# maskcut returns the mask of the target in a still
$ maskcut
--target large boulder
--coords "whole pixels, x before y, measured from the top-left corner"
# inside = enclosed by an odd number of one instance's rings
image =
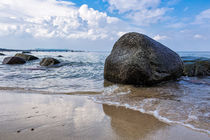
[[[18,53],[14,56],[19,57],[23,58],[26,62],[27,61],[35,60],[39,59],[39,58],[32,55],[30,55],[22,53]]]
[[[182,57],[184,64],[184,75],[187,76],[191,77],[196,76],[210,76],[210,59],[202,57]]]
[[[2,63],[5,64],[23,64],[27,62],[22,58],[18,57],[8,57],[4,58],[4,59]]]
[[[132,33],[128,33],[124,35],[115,43],[110,55],[106,58],[104,72],[104,78],[109,81],[117,83],[129,84],[142,85],[150,85],[164,81],[178,78],[182,76],[183,70],[183,63],[181,59],[178,54],[168,48],[160,43],[152,39],[145,35],[133,32]]]
[[[48,57],[50,58],[43,58],[40,63],[41,66],[52,66],[60,63],[60,61],[56,59],[52,58]]]

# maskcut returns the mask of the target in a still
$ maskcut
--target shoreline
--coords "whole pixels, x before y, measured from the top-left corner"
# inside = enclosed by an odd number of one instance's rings
[[[208,134],[195,131],[180,125],[163,123],[151,115],[145,114],[123,107],[119,107],[95,103],[86,96],[76,95],[53,94],[21,93],[17,93],[14,91],[0,91],[0,125],[2,126],[0,129],[0,139],[22,139],[70,139],[140,139],[144,140],[151,139],[189,139],[193,140],[194,139],[209,139]]]
[[[143,114],[150,115],[154,117],[156,117],[154,118],[164,123],[171,125],[180,125],[187,128],[191,129],[193,131],[200,132],[208,135],[209,137],[210,135],[210,131],[208,130],[200,129],[193,126],[189,124],[186,124],[176,121],[175,122],[170,120],[166,118],[164,118],[160,116],[159,115],[157,112],[154,112],[146,113],[144,109],[139,109],[135,107],[133,107],[127,104],[122,105],[118,105],[120,104],[116,102],[111,102],[107,103],[99,101],[92,99],[94,102],[101,104],[105,104],[110,106],[123,107],[127,109],[134,110],[132,111],[137,111]]]

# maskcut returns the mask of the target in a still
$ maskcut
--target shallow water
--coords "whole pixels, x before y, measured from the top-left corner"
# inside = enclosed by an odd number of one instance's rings
[[[135,110],[137,110],[143,113],[151,114],[160,120],[168,123],[172,123],[181,124],[199,131],[205,132],[210,134],[210,101],[209,103],[210,97],[210,88],[209,84],[201,84],[204,80],[196,78],[197,83],[188,82],[189,78],[183,78],[183,80],[176,82],[172,82],[153,87],[138,87],[118,85],[114,85],[107,87],[104,91],[102,95],[97,95],[92,97],[93,100],[97,102],[102,103],[113,105],[122,106]],[[205,78],[205,83],[206,82],[210,83],[210,79]],[[200,82],[198,85],[198,80]]]
[[[177,123],[191,128],[200,131],[210,134],[210,77],[197,78],[187,77],[183,77],[178,81],[162,84],[152,87],[137,87],[125,85],[114,84],[104,81],[103,74],[104,62],[109,53],[99,52],[34,52],[31,54],[41,58],[49,56],[59,59],[62,62],[60,66],[51,68],[41,67],[39,65],[39,60],[34,61],[27,63],[24,65],[15,65],[13,66],[0,64],[0,90],[10,90],[31,91],[39,93],[52,93],[81,94],[89,94],[89,97],[93,100],[105,104],[110,104],[120,106],[124,106],[131,109],[137,110],[143,113],[151,114],[160,120],[169,123]],[[179,55],[184,56],[203,57],[210,58],[210,52],[180,52]],[[8,56],[12,56],[16,52],[3,52]],[[0,61],[2,61],[5,56],[0,56]],[[96,94],[93,95],[88,91],[92,91]],[[64,57],[56,57],[61,54]]]
[[[29,90],[45,91],[54,92],[62,92],[85,91],[100,91],[103,87],[103,68],[105,59],[108,54],[104,53],[84,52],[33,52],[33,54],[41,59],[45,57],[52,57],[56,58],[62,62],[60,66],[53,68],[40,67],[39,64],[40,60],[33,61],[25,64],[26,65],[15,65],[13,66],[0,64],[0,87],[10,87],[23,88]],[[7,56],[13,56],[16,52],[6,52]],[[0,56],[0,62],[2,61],[5,56]],[[61,54],[64,57],[56,57]]]

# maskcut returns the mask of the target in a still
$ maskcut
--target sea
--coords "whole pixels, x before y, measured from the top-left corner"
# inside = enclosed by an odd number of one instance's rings
[[[210,135],[210,76],[202,77],[188,77],[184,76],[176,81],[171,81],[150,87],[145,87],[128,85],[114,84],[107,81],[103,78],[105,60],[110,52],[66,52],[61,51],[49,52],[37,52],[33,51],[32,55],[39,57],[39,60],[32,61],[22,65],[4,65],[1,63],[6,56],[13,56],[18,52],[1,52],[7,55],[5,56],[0,56],[0,91],[14,91],[28,94],[32,93],[43,94],[58,94],[81,95],[88,96],[90,100],[98,103],[124,107],[142,112],[143,113],[150,114],[162,121],[169,124],[179,124]],[[61,64],[53,67],[41,67],[39,64],[40,60],[45,57],[52,57],[61,61]],[[192,58],[204,57],[210,59],[210,52],[177,52],[181,57]],[[64,57],[57,57],[61,55]]]

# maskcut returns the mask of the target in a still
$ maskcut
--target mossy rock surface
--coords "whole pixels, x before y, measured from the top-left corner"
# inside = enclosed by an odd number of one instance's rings
[[[22,53],[18,53],[14,56],[19,57],[23,58],[25,61],[30,61],[39,59],[39,58],[32,55],[30,55]]]
[[[41,66],[52,66],[60,63],[60,61],[56,59],[52,58],[48,57],[50,58],[43,58],[40,63]]]
[[[210,76],[210,59],[202,60],[198,60],[198,59],[189,63],[189,62],[186,63],[185,61],[184,66],[184,75],[192,77],[195,76]]]

